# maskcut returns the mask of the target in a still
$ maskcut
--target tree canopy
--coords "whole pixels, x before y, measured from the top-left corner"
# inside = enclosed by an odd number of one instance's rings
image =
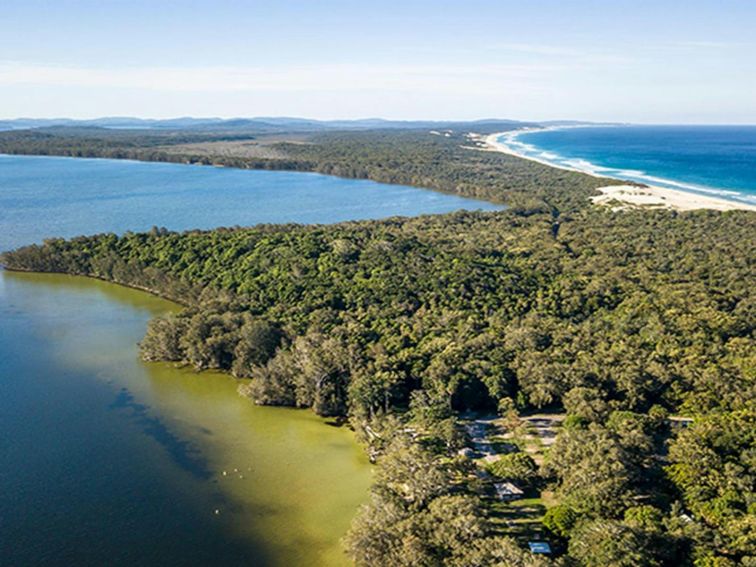
[[[348,419],[379,463],[372,495],[345,541],[351,557],[360,565],[539,565],[548,564],[496,530],[474,486],[476,479],[455,454],[465,441],[454,412],[503,410],[507,415],[543,408],[567,412],[565,423],[540,470],[527,455],[516,453],[489,467],[496,477],[528,483],[549,482],[559,503],[548,511],[543,524],[576,565],[739,565],[754,561],[754,405],[756,401],[755,295],[756,215],[748,212],[613,211],[592,207],[587,198],[606,181],[468,147],[470,141],[458,132],[447,138],[416,131],[331,133],[310,136],[306,143],[274,142],[275,157],[196,156],[182,143],[82,133],[76,141],[54,133],[0,135],[0,150],[169,160],[311,171],[416,185],[511,204],[509,210],[342,223],[329,226],[278,225],[175,233],[156,228],[147,233],[105,234],[49,241],[2,254],[7,268],[86,275],[147,290],[183,303],[185,310],[152,321],[140,346],[144,360],[182,363],[200,370],[220,368],[242,379],[240,391],[256,403],[310,408],[321,415]],[[688,416],[680,427],[674,414]]]

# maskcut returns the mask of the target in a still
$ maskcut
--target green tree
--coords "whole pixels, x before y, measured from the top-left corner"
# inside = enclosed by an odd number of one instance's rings
[[[532,457],[522,452],[503,454],[499,459],[489,464],[487,468],[494,475],[501,478],[517,482],[525,486],[533,485],[538,480],[538,468]]]
[[[451,486],[451,476],[446,467],[438,465],[434,456],[415,443],[410,442],[401,437],[391,444],[384,455],[380,460],[380,465],[375,475],[375,483],[376,489],[390,496],[402,501],[408,506],[415,508],[421,508],[428,504],[430,500],[447,492]]]
[[[646,550],[646,543],[643,537],[633,529],[617,521],[599,519],[580,523],[571,534],[568,551],[570,557],[578,561],[581,566],[588,567],[651,567],[659,564]]]
[[[266,321],[258,320],[252,320],[244,323],[239,330],[239,339],[234,350],[233,356],[232,373],[239,377],[251,377],[252,369],[266,364],[268,360],[272,358],[282,339],[282,332]]]
[[[488,537],[474,540],[464,549],[450,559],[446,564],[452,567],[545,567],[553,564],[547,559],[533,554],[519,547],[514,539],[507,537]]]
[[[622,513],[630,500],[634,469],[628,454],[613,434],[597,424],[593,424],[587,429],[571,429],[562,431],[548,453],[544,468],[545,475],[556,478],[557,493],[562,501],[579,513],[599,517],[615,517]]]
[[[567,392],[563,398],[563,402],[565,409],[570,416],[574,416],[588,422],[603,422],[609,413],[610,409],[609,404],[605,401],[601,392],[594,388],[580,387],[576,387]]]
[[[181,345],[181,339],[186,331],[187,324],[185,319],[171,315],[163,317],[157,317],[149,322],[145,336],[139,344],[141,357],[147,361],[168,361],[172,362],[184,360],[185,355]]]
[[[548,509],[545,514],[542,521],[545,528],[559,538],[567,539],[571,531],[577,522],[579,518],[578,514],[574,510],[563,504],[559,504]]]

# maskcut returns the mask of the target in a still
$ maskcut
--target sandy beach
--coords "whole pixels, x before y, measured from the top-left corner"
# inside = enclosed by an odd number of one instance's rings
[[[628,184],[626,185],[613,185],[597,189],[603,194],[590,198],[594,203],[606,206],[611,206],[613,210],[642,207],[647,208],[666,208],[684,211],[688,210],[709,209],[722,211],[735,210],[747,210],[756,212],[756,206],[702,194],[656,186],[641,186]],[[592,173],[562,166],[555,165],[546,161],[522,155],[505,144],[500,143],[497,139],[505,133],[497,133],[486,136],[471,134],[471,140],[485,144],[481,149],[496,151],[537,162],[547,166],[583,173],[599,177]]]
[[[631,185],[615,185],[598,188],[602,194],[590,198],[595,204],[611,206],[613,210],[640,207],[657,208],[661,207],[684,211],[685,210],[708,209],[723,211],[734,210],[745,210],[756,211],[756,206],[698,194],[661,187],[653,186],[642,187]]]

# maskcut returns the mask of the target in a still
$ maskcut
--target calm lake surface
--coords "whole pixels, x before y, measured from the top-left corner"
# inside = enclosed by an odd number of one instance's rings
[[[332,426],[308,412],[255,406],[236,395],[237,381],[219,374],[197,374],[166,365],[140,363],[136,346],[150,318],[177,306],[143,293],[92,280],[58,275],[0,273],[0,565],[345,565],[339,542],[358,506],[366,499],[371,470],[349,430]],[[155,225],[176,229],[254,224],[261,222],[322,222],[495,207],[484,203],[415,189],[313,175],[97,160],[0,156],[0,250],[50,237],[107,231],[143,230]]]
[[[371,181],[344,179],[312,173],[257,171],[202,166],[110,160],[0,155],[0,251],[54,236],[69,237],[79,235],[105,232],[146,231],[156,224],[174,230],[205,229],[236,225],[247,226],[262,223],[332,223],[341,221],[441,213],[464,209],[496,210],[502,208],[488,203],[406,186],[380,184]]]

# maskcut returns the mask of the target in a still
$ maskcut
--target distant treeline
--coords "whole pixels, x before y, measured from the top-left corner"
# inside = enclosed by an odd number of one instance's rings
[[[135,131],[88,128],[52,128],[35,130],[0,132],[0,153],[81,157],[96,157],[213,165],[250,169],[309,171],[346,177],[410,185],[507,204],[524,213],[546,212],[555,215],[581,209],[598,188],[618,181],[553,168],[497,152],[484,151],[474,146],[463,131],[456,131],[448,137],[431,135],[427,130],[402,130],[335,132],[308,135],[308,143],[278,142],[270,145],[283,157],[275,159],[237,157],[213,151],[206,146],[201,149],[186,144],[255,139],[249,134]],[[513,125],[499,125],[502,130]]]

